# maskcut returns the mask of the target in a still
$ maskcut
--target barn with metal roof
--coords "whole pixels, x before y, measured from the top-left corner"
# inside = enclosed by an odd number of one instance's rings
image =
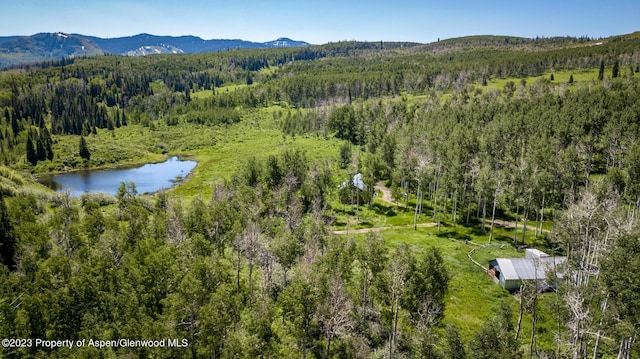
[[[548,280],[547,273],[554,273],[554,278],[562,278],[564,271],[561,269],[568,258],[564,257],[535,256],[537,257],[519,258],[499,258],[489,261],[489,266],[488,273],[495,281],[500,283],[504,288],[510,291],[515,291],[519,289],[525,281],[535,282],[536,286],[539,290],[543,290],[556,287],[556,283],[552,280]]]

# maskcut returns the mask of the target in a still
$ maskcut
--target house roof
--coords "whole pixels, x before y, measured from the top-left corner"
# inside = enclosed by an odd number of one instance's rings
[[[363,178],[363,176],[360,172],[353,177],[353,185],[359,189],[364,191],[365,185],[362,178]]]
[[[539,258],[497,258],[496,261],[505,280],[523,280],[546,279],[546,272],[554,269],[554,267],[566,262],[567,258],[565,257],[543,257]]]
[[[363,191],[366,186],[364,182],[363,181],[363,174],[359,173],[353,176],[352,182],[353,186]],[[348,186],[348,182],[342,182],[339,187],[340,189],[344,188]]]

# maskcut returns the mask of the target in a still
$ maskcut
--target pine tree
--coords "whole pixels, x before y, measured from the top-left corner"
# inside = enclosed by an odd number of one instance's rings
[[[598,80],[602,81],[604,78],[604,60],[601,60],[599,69]]]
[[[14,137],[18,137],[17,136],[22,129],[22,127],[19,122],[16,116],[14,114],[13,116],[9,116],[11,117],[10,122],[11,122],[11,126]]]
[[[448,358],[455,359],[465,359],[467,356],[464,344],[460,336],[458,327],[454,323],[447,324],[445,337],[447,344],[447,350]]]
[[[85,139],[84,136],[80,136],[79,149],[79,153],[80,157],[86,160],[90,160],[91,155],[89,150]]]
[[[342,146],[340,148],[340,168],[345,169],[348,167],[352,160],[352,153],[351,144],[348,142],[344,142]]]
[[[52,141],[50,133],[47,128],[43,126],[40,130],[40,136],[41,140],[44,145],[44,147],[46,155],[46,159],[51,160],[53,159],[53,141]]]
[[[617,61],[615,61],[612,70],[612,78],[617,78],[619,75],[619,62]]]
[[[36,145],[36,161],[43,161],[47,159],[47,154],[44,142],[43,141],[41,136],[39,136],[35,139]]]
[[[13,142],[13,138],[11,134],[7,129],[5,133],[6,143],[7,143],[7,147],[9,150],[13,148],[14,144]]]
[[[37,164],[38,158],[37,160],[37,155],[36,150],[33,143],[33,136],[31,132],[30,132],[26,141],[26,158],[28,163],[32,165],[33,165]]]
[[[16,269],[15,253],[16,251],[16,241],[12,223],[8,214],[4,199],[4,195],[2,191],[0,191],[0,263],[5,264],[11,271]]]

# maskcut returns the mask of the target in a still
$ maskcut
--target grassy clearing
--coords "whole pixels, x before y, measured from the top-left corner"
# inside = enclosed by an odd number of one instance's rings
[[[259,74],[260,73],[264,75],[271,75],[275,74],[278,69],[278,67],[270,66],[268,67],[266,67],[259,70]]]
[[[194,159],[198,161],[198,165],[191,175],[189,181],[173,190],[174,195],[191,197],[198,196],[206,199],[211,193],[212,185],[218,180],[231,178],[233,174],[243,167],[250,157],[265,158],[269,155],[277,155],[287,148],[303,149],[311,163],[337,158],[341,141],[314,136],[300,136],[293,138],[284,136],[270,114],[275,109],[267,108],[251,114],[241,122],[218,131],[214,135],[214,144],[191,151]]]
[[[53,161],[39,162],[34,171],[38,173],[64,171],[87,167],[96,168],[111,168],[121,166],[127,166],[161,161],[165,159],[167,154],[181,154],[198,147],[211,143],[209,136],[214,129],[203,126],[188,125],[172,127],[167,126],[161,121],[157,121],[152,128],[136,125],[131,125],[110,131],[106,130],[98,130],[97,135],[86,136],[86,141],[92,157],[89,161],[83,161],[78,154],[79,146],[79,137],[70,135],[55,136],[54,143],[55,156]]]
[[[258,85],[255,83],[251,85],[241,84],[226,84],[213,90],[204,90],[193,92],[190,95],[192,99],[205,99],[213,97],[214,90],[217,93],[234,92],[238,90],[243,89],[248,87],[252,87]]]
[[[547,72],[540,76],[517,78],[513,77],[509,78],[492,78],[487,82],[487,86],[482,86],[476,83],[475,87],[480,89],[483,91],[498,90],[502,91],[507,83],[512,82],[518,87],[523,79],[526,81],[527,86],[534,84],[538,81],[544,80],[556,85],[569,85],[569,80],[572,75],[573,77],[573,86],[576,86],[593,81],[597,81],[598,73],[599,69],[596,68],[592,69],[587,69],[565,70]],[[605,76],[611,76],[611,71],[605,71]],[[551,82],[551,76],[553,73],[554,80]]]
[[[446,306],[444,323],[455,323],[460,329],[462,337],[467,341],[492,317],[502,301],[507,301],[513,309],[515,319],[518,315],[518,297],[511,295],[489,277],[484,270],[473,264],[468,257],[468,253],[478,245],[489,243],[489,221],[486,222],[486,228],[483,232],[480,224],[476,223],[471,226],[452,226],[451,218],[445,215],[443,225],[438,231],[438,226],[413,228],[413,210],[401,208],[388,204],[377,199],[371,209],[361,205],[358,215],[359,220],[351,218],[357,214],[349,207],[339,204],[340,208],[334,207],[334,213],[337,214],[336,228],[345,229],[347,223],[351,217],[350,229],[384,226],[385,230],[381,232],[390,250],[406,242],[419,254],[431,247],[440,249],[452,276]],[[524,252],[516,250],[512,241],[514,229],[495,227],[492,245],[478,249],[473,255],[474,259],[484,265],[491,259],[502,257],[524,257]],[[554,321],[552,315],[540,316],[538,323],[538,346],[548,350],[553,350]],[[551,308],[555,300],[555,293],[540,295],[540,312],[553,313]],[[530,315],[524,315],[521,336],[524,350],[530,334],[531,319]],[[426,207],[418,223],[432,223],[435,219],[425,214],[431,214],[431,209]],[[526,243],[531,244],[536,241],[533,231],[527,231]],[[364,238],[363,234],[345,234],[357,241]],[[467,238],[473,243],[464,243]]]
[[[358,229],[381,227],[412,227],[414,220],[415,199],[409,199],[408,207],[404,207],[405,202],[401,201],[397,204],[390,204],[381,200],[380,198],[376,198],[371,208],[367,205],[355,206],[342,204],[336,200],[331,203],[336,220],[333,227],[337,230]],[[455,227],[451,212],[439,214],[442,226],[446,228],[472,228],[465,227],[466,211],[458,211]],[[422,213],[417,219],[417,224],[436,223],[438,219],[434,217],[433,208],[428,201],[424,201]],[[506,228],[496,225],[494,229],[494,236],[509,243],[513,240],[514,228]],[[537,223],[533,220],[527,221],[528,228],[525,234],[525,243],[530,244],[536,243],[535,232],[534,228]],[[481,229],[481,223],[473,222],[469,224],[479,230],[482,238],[488,239],[490,224],[489,217],[485,222],[485,233]],[[521,240],[524,221],[520,220],[517,231],[517,239]],[[550,216],[546,215],[546,220],[543,224],[543,230],[550,230],[553,224],[548,221]],[[514,222],[514,218],[507,214],[503,220]],[[477,238],[477,236],[471,235],[468,239]]]
[[[554,72],[546,73],[543,77],[549,80],[552,73],[554,75],[554,79],[551,83],[558,84],[568,84],[571,76],[573,76],[574,82],[580,83],[593,81],[597,81],[598,73],[598,69],[590,69],[586,70],[576,70],[578,71],[565,70]],[[605,74],[610,76],[610,72],[608,75],[605,70]]]

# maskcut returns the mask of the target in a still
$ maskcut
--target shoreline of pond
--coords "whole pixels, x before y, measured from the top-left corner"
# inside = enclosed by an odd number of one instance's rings
[[[164,178],[157,178],[148,174],[136,174],[145,179],[153,178],[152,182],[143,182],[139,189],[139,193],[154,193],[169,190],[184,183],[190,179],[199,162],[195,160],[196,155],[190,154],[188,155],[168,155],[162,160],[156,161],[135,163],[104,167],[78,168],[67,171],[41,173],[34,176],[37,182],[53,191],[58,192],[64,189],[69,189],[75,197],[79,197],[83,193],[105,193],[113,196],[117,188],[117,185],[113,186],[108,181],[114,182],[112,184],[124,182],[133,182],[138,187],[141,181],[137,180],[130,180],[123,176],[118,177],[118,179],[110,179],[99,181],[94,181],[93,185],[90,180],[91,176],[95,177],[104,176],[112,172],[123,172],[140,170],[147,166],[184,162],[190,162],[185,169],[176,168],[181,172],[172,173]],[[70,178],[62,181],[59,180],[62,178]],[[164,171],[168,172],[172,169],[165,169]],[[162,169],[159,173],[163,173]]]
[[[176,157],[182,160],[188,160],[196,162],[196,154],[164,154],[162,158],[129,162],[119,162],[101,166],[73,168],[64,170],[44,172],[30,173],[33,177],[54,175],[58,175],[83,171],[98,171],[115,170],[136,168],[144,166],[144,165],[161,163],[165,162],[171,158]]]

